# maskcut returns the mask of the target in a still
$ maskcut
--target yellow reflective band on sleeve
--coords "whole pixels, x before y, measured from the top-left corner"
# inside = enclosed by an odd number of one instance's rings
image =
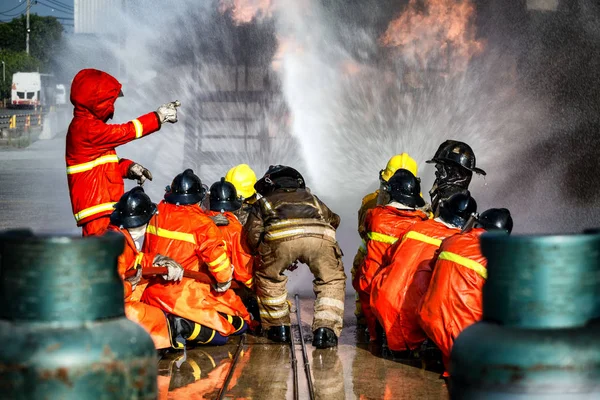
[[[219,266],[212,268],[214,267],[209,268],[211,272],[216,273],[221,271],[231,266],[229,259],[224,260]]]
[[[193,234],[173,231],[166,230],[161,228],[159,228],[153,225],[148,225],[146,232],[160,237],[177,240],[188,242],[196,245],[196,241]]]
[[[375,232],[369,232],[367,235],[370,240],[372,240],[388,244],[394,244],[398,239],[396,237],[379,233]]]
[[[440,253],[438,260],[447,260],[455,263],[465,267],[474,271],[482,277],[482,278],[487,280],[487,270],[484,266],[477,262],[454,253],[444,251]]]
[[[442,241],[440,239],[436,239],[420,233],[415,231],[410,231],[403,237],[405,238],[412,239],[427,243],[438,247],[440,246]]]
[[[209,266],[212,267],[219,265],[228,258],[226,253],[224,253],[216,259],[208,263]]]
[[[216,333],[216,330],[212,329],[212,333],[210,337],[207,341],[203,342],[198,342],[204,344],[208,343],[213,340],[214,337]]]
[[[131,121],[133,124],[135,128],[135,137],[138,138],[142,137],[143,133],[143,127],[141,123],[138,119],[135,119]]]
[[[140,252],[136,257],[135,259],[133,268],[136,269],[137,269],[138,266],[140,266],[144,255],[144,253]]]
[[[190,366],[192,369],[192,371],[195,381],[198,381],[201,377],[201,370],[197,363],[192,359],[188,357],[187,361]]]
[[[245,286],[249,287],[251,286],[253,282],[253,278],[251,278],[244,283],[245,285]]]
[[[287,293],[285,293],[277,297],[257,297],[258,302],[267,305],[277,305],[286,303],[287,299]]]
[[[67,175],[88,171],[100,165],[111,163],[119,163],[119,158],[115,153],[110,155],[106,155],[98,158],[92,161],[67,167]]]
[[[77,222],[78,222],[86,218],[102,212],[113,211],[115,202],[111,202],[109,203],[105,203],[84,209],[74,215]]]
[[[200,334],[201,330],[201,325],[195,322],[194,327],[192,334],[186,339],[189,340],[193,340]]]

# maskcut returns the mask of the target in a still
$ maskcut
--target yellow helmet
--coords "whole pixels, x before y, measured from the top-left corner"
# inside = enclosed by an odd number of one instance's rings
[[[394,174],[398,169],[405,169],[411,172],[415,177],[418,176],[418,167],[416,161],[406,153],[402,153],[394,156],[389,160],[385,169],[380,172],[380,178],[387,182]]]
[[[225,176],[225,180],[233,184],[235,187],[238,195],[243,197],[245,199],[253,196],[256,192],[254,186],[257,181],[256,173],[246,164],[240,164],[230,169]]]

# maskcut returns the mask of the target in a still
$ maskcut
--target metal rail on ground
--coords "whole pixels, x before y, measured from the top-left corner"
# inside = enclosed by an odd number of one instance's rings
[[[299,295],[297,294],[295,295],[296,313],[298,323],[303,356],[305,372],[308,385],[309,389],[310,400],[314,400],[315,396],[310,367],[310,363],[308,357],[305,345],[304,336],[302,330],[302,323],[301,316],[299,299]]]
[[[241,335],[239,343],[233,359],[231,367],[229,370],[223,385],[220,390],[217,399],[222,400],[227,393],[227,389],[233,376],[234,371],[240,355],[243,349],[245,339],[245,335]]]
[[[291,364],[293,375],[293,396],[294,400],[299,400],[298,379],[297,360],[295,350],[295,339],[293,334],[293,330],[290,330],[291,336],[290,340],[291,358]],[[298,325],[299,329],[301,329],[300,323]],[[298,315],[296,315],[298,322],[299,320]]]

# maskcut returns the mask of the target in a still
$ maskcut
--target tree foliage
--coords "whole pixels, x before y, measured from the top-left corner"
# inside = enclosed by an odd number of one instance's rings
[[[52,58],[58,51],[61,45],[63,28],[59,21],[54,17],[43,17],[36,14],[30,14],[30,54],[26,55],[26,17],[23,15],[9,22],[0,24],[0,60],[5,62],[6,82],[0,81],[2,95],[6,96],[12,82],[12,74],[16,72],[30,72],[37,71],[50,73]]]

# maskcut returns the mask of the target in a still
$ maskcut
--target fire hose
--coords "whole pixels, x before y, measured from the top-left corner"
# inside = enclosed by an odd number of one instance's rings
[[[203,272],[187,270],[184,270],[184,277],[196,280],[196,281],[212,285],[217,282],[209,275]],[[150,267],[148,268],[142,268],[142,277],[151,277],[157,275],[168,275],[168,267]],[[137,273],[137,269],[131,269],[125,272],[125,279],[133,276]],[[238,289],[241,287],[236,281],[231,281],[231,289]]]

